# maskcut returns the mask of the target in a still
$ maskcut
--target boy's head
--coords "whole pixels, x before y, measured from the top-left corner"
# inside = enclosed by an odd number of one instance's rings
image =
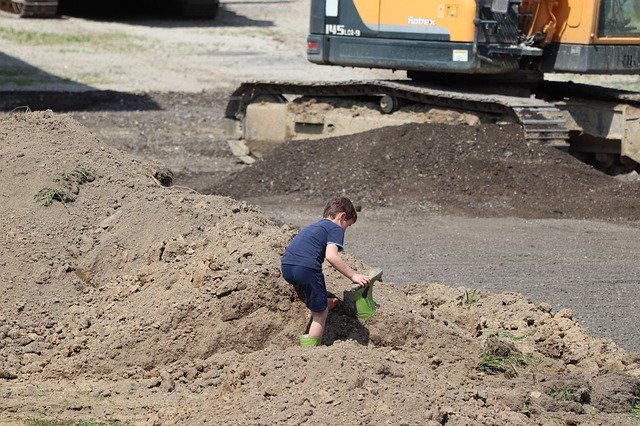
[[[357,213],[355,208],[350,199],[343,197],[334,196],[328,200],[323,213],[323,218],[335,219],[337,215],[343,212],[345,213],[345,220],[351,220],[354,224],[357,219]]]

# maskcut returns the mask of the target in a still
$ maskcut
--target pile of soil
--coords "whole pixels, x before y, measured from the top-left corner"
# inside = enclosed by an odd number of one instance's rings
[[[279,273],[279,257],[296,230],[265,218],[256,208],[230,198],[204,195],[171,184],[171,172],[158,165],[145,164],[104,145],[73,119],[41,111],[0,118],[2,139],[0,174],[5,190],[0,193],[2,249],[0,289],[0,421],[106,419],[152,424],[253,423],[340,423],[475,424],[533,424],[550,423],[633,424],[631,411],[640,395],[640,358],[619,348],[614,342],[591,338],[567,310],[553,313],[548,305],[536,305],[516,294],[498,294],[417,282],[400,289],[390,283],[375,284],[378,313],[368,320],[358,320],[351,302],[351,283],[328,269],[328,289],[345,300],[330,315],[323,347],[302,349],[296,343],[308,320],[306,309]],[[346,260],[359,271],[366,271],[367,265],[347,255]]]
[[[520,126],[484,124],[476,126],[464,126],[444,124],[408,124],[358,134],[315,141],[290,141],[272,150],[249,168],[243,169],[211,188],[212,193],[228,195],[239,199],[267,195],[297,193],[307,197],[324,198],[332,194],[345,194],[361,204],[401,205],[408,210],[436,211],[450,214],[483,217],[560,218],[626,220],[640,220],[640,186],[635,182],[625,182],[607,175],[578,160],[564,151],[525,139]]]

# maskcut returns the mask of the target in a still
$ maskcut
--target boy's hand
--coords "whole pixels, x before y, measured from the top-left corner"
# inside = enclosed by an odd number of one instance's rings
[[[359,285],[360,287],[364,287],[368,286],[370,282],[370,278],[366,275],[355,273],[354,273],[351,278],[352,282]]]

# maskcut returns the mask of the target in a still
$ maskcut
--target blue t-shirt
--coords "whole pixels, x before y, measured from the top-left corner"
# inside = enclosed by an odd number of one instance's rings
[[[302,229],[290,243],[281,259],[282,264],[302,266],[318,270],[322,270],[322,264],[325,258],[325,252],[328,244],[337,244],[339,252],[343,250],[344,232],[340,226],[328,219],[323,219]]]

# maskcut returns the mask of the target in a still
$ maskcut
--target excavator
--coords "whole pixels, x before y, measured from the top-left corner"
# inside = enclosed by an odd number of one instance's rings
[[[333,100],[348,105],[365,99],[374,102],[380,115],[368,124],[358,124],[358,131],[383,125],[409,105],[418,105],[476,114],[485,122],[513,122],[522,125],[525,138],[559,146],[607,171],[632,170],[640,165],[640,94],[626,88],[572,82],[570,78],[552,79],[547,77],[573,75],[632,76],[640,74],[640,0],[310,0],[310,29],[307,39],[307,60],[318,65],[393,70],[405,73],[407,78],[337,82],[258,81],[242,83],[230,97],[225,115],[238,122],[242,138],[249,139],[300,139],[348,133],[352,118],[342,123],[339,114],[311,115],[299,106]],[[419,118],[415,112],[410,120]]]
[[[108,0],[97,2],[89,0],[0,0],[0,10],[14,14],[22,18],[52,18],[58,15],[60,11],[60,7],[64,5],[76,5],[94,7],[97,3],[104,8],[113,5],[113,10],[121,10],[116,2]],[[164,8],[169,12],[181,17],[188,18],[203,18],[212,19],[216,16],[219,6],[219,0],[147,0],[144,5],[150,10],[157,10],[159,7]],[[120,4],[127,6],[124,2]]]

